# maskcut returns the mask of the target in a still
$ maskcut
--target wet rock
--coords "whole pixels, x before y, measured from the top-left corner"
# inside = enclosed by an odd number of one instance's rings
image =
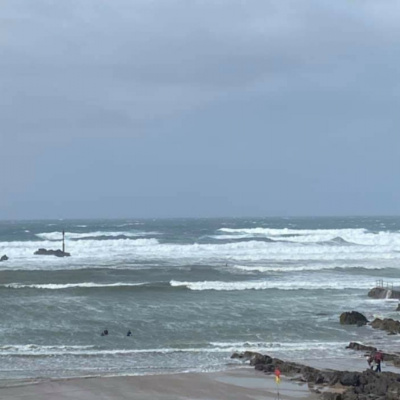
[[[34,252],[34,255],[52,255],[58,257],[69,257],[71,254],[58,249],[59,250],[49,250],[42,248],[41,248]]]
[[[381,320],[383,319],[376,318],[375,320],[371,322],[371,326],[375,329],[379,329],[388,331],[390,333],[400,333],[400,322],[392,319],[390,318]]]
[[[342,394],[338,393],[330,392],[324,392],[322,395],[322,399],[325,400],[342,400]]]
[[[380,287],[375,287],[368,292],[368,296],[377,299],[392,298],[396,299],[400,299],[400,291],[392,289]]]
[[[0,259],[0,262],[6,261],[10,258],[8,258],[7,255],[3,255]]]
[[[359,343],[355,342],[350,342],[348,346],[345,348],[356,350],[367,351],[374,352],[378,351],[376,347],[363,345]]]
[[[345,312],[340,315],[340,323],[343,325],[355,325],[359,326],[366,325],[368,322],[367,318],[362,314],[356,311],[353,311],[349,312]]]
[[[342,377],[341,376],[340,383],[344,386],[358,386],[360,382],[360,375],[359,373],[351,372],[345,372]]]

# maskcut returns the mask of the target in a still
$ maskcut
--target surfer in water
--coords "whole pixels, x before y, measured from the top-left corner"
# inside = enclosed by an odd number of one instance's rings
[[[108,335],[108,331],[106,328],[101,334],[101,336],[107,336]]]

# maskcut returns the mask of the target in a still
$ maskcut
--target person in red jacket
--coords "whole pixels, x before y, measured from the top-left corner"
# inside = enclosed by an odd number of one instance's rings
[[[375,372],[381,372],[381,363],[383,360],[383,355],[381,351],[382,350],[378,350],[375,354],[374,356],[374,360],[376,364],[376,367]]]

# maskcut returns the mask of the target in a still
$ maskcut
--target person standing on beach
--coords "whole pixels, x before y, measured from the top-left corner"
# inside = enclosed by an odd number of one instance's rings
[[[383,360],[383,355],[380,349],[375,353],[374,360],[376,364],[376,367],[375,372],[381,372],[381,363]]]

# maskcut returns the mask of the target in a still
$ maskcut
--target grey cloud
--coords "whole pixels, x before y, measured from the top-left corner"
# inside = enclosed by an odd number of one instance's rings
[[[42,182],[57,180],[48,167],[53,161],[52,152],[65,151],[70,159],[81,145],[88,150],[88,161],[80,160],[78,169],[92,171],[88,164],[91,156],[100,162],[116,139],[121,139],[119,152],[143,139],[142,153],[126,163],[133,168],[136,162],[155,180],[157,173],[145,156],[152,157],[161,135],[167,136],[161,147],[175,158],[177,167],[159,153],[160,167],[165,169],[164,186],[158,191],[142,184],[143,198],[169,192],[179,191],[187,181],[179,169],[190,171],[203,191],[223,198],[208,162],[220,172],[219,179],[226,180],[225,188],[234,197],[238,194],[230,185],[231,174],[237,173],[248,193],[254,193],[257,181],[245,179],[254,166],[270,176],[276,173],[272,186],[278,189],[281,176],[295,187],[301,182],[308,188],[322,187],[323,177],[317,169],[326,159],[343,158],[340,174],[352,168],[351,153],[365,161],[376,158],[381,165],[396,169],[396,157],[400,87],[398,76],[400,56],[396,50],[400,29],[398,22],[400,7],[397,1],[260,1],[232,1],[56,0],[8,0],[2,2],[0,27],[0,144],[9,154],[0,161],[3,172],[10,165],[15,175],[0,172],[0,178],[17,189],[18,183],[40,204],[41,195],[26,183],[40,178]],[[296,169],[303,179],[293,177],[297,173],[273,169],[282,154],[290,155],[289,170]],[[123,189],[128,172],[112,183],[114,192],[135,197],[135,192]],[[340,181],[334,167],[326,166],[325,170],[339,192]],[[265,209],[249,196],[247,200],[250,209]],[[248,163],[237,170],[234,158],[242,156]],[[87,200],[91,194],[82,181],[77,183]],[[110,140],[93,148],[85,140]],[[99,185],[92,191],[101,197],[101,181],[87,173]],[[264,148],[274,149],[265,162],[261,162]],[[16,196],[12,190],[0,203],[11,202]],[[364,173],[354,167],[350,174],[355,179]],[[367,179],[359,178],[361,190],[367,191]],[[367,167],[376,184],[379,180],[371,165]],[[293,212],[307,209],[306,201]],[[110,160],[110,171],[120,170]],[[64,171],[72,182],[71,173]]]

